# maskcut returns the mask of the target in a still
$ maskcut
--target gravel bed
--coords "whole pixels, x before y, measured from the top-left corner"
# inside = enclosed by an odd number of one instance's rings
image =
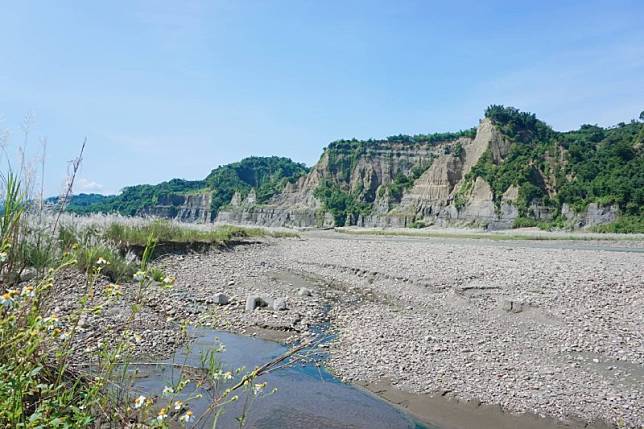
[[[508,241],[506,246],[480,240],[398,239],[317,233],[302,233],[302,239],[267,239],[263,243],[240,246],[224,251],[163,257],[157,264],[177,278],[174,289],[147,294],[140,322],[135,327],[141,337],[139,353],[164,355],[172,352],[181,341],[179,325],[184,322],[237,332],[272,337],[266,332],[280,332],[282,341],[306,335],[309,327],[329,320],[337,338],[330,346],[330,368],[345,381],[373,382],[386,378],[402,390],[498,404],[509,412],[527,412],[559,418],[598,421],[635,428],[644,424],[644,254],[588,249],[588,242],[576,251],[574,242],[561,248],[532,247]],[[83,351],[117,333],[105,328],[127,316],[127,293],[118,306],[110,304],[102,315],[87,320]],[[264,308],[249,312],[244,310],[248,295],[286,299],[288,309],[280,311]],[[73,301],[73,282],[68,279],[63,291],[66,295],[59,307]],[[231,302],[219,306],[214,299],[223,292]],[[297,293],[302,288],[309,288],[311,295]]]
[[[644,411],[644,254],[582,249],[578,250],[521,246],[506,244],[429,239],[400,240],[351,238],[311,234],[306,241],[282,243],[266,259],[321,276],[337,289],[340,284],[346,292],[332,310],[332,322],[339,335],[331,350],[330,364],[333,370],[347,381],[374,381],[388,377],[397,387],[412,392],[439,393],[463,400],[475,399],[490,404],[499,404],[510,412],[530,412],[566,420],[603,421],[628,427],[642,427]]]

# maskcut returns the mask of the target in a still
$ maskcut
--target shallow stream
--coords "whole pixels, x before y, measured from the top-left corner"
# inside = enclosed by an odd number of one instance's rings
[[[252,428],[304,428],[308,429],[325,428],[358,428],[385,429],[428,428],[400,409],[364,390],[341,382],[323,368],[311,363],[301,363],[294,366],[280,369],[259,378],[256,383],[268,382],[265,389],[267,393],[276,388],[276,392],[253,402],[249,410],[245,427]],[[220,342],[225,345],[225,350],[219,356],[225,370],[232,370],[242,366],[249,370],[268,362],[287,351],[287,347],[271,341],[202,328],[189,331],[196,338],[188,346],[179,350],[167,363],[180,362],[200,367],[202,354]],[[164,387],[177,381],[178,373],[170,366],[142,366],[134,387],[149,396],[160,395]],[[236,419],[242,412],[245,392],[241,392],[239,401],[226,407],[225,412],[219,418],[217,427],[224,428],[239,427]],[[203,399],[192,401],[191,408],[198,417],[210,405],[205,394]]]

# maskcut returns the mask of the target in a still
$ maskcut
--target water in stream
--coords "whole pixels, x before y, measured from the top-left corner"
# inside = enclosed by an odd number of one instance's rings
[[[427,428],[400,409],[358,388],[342,383],[325,370],[312,364],[301,364],[294,367],[280,369],[261,377],[255,382],[268,382],[267,391],[277,387],[277,392],[254,402],[247,417],[246,428],[299,428],[314,429],[353,428],[388,429]],[[180,349],[174,357],[174,362],[184,362],[189,365],[200,366],[202,353],[210,349],[220,341],[227,350],[219,355],[225,369],[232,370],[241,366],[250,369],[263,364],[287,351],[286,347],[275,342],[202,328],[190,331],[195,337],[189,348]],[[176,376],[170,366],[142,367],[145,374],[137,379],[135,387],[148,395],[159,395],[165,385],[171,385]],[[227,406],[224,414],[219,418],[218,427],[223,428],[239,427],[235,419],[241,412],[242,399],[235,404]],[[208,407],[208,400],[191,401],[191,407],[197,417]]]

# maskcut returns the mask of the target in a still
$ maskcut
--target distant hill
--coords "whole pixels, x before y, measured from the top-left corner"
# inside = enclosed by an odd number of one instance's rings
[[[82,193],[80,194],[73,195],[70,199],[73,206],[78,208],[91,206],[100,203],[109,197],[105,196],[105,195],[93,193],[89,194]],[[59,197],[50,197],[45,200],[45,203],[51,205],[56,205],[59,201]]]
[[[234,163],[221,166],[215,169],[203,180],[191,181],[180,179],[174,179],[154,185],[137,185],[125,187],[118,195],[79,194],[72,196],[67,206],[68,211],[78,213],[102,212],[107,213],[117,212],[126,215],[136,215],[147,211],[161,203],[179,206],[185,202],[184,196],[195,194],[208,194],[212,196],[210,210],[213,220],[221,206],[228,203],[236,191],[245,196],[252,189],[256,189],[258,202],[265,201],[283,188],[288,181],[294,181],[308,171],[304,164],[294,162],[287,158],[272,156],[274,157],[250,157]],[[47,200],[51,203],[57,202],[57,197]]]

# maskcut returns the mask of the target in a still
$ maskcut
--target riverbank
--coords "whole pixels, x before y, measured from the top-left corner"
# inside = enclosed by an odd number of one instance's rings
[[[319,232],[302,234],[303,239],[277,242],[270,246],[249,247],[220,257],[231,261],[222,263],[218,256],[212,263],[241,276],[234,284],[240,298],[251,293],[285,295],[299,314],[309,315],[308,324],[316,323],[325,299],[334,303],[329,318],[338,338],[331,346],[330,368],[346,381],[373,383],[387,376],[401,392],[429,394],[449,390],[449,396],[459,401],[478,400],[485,404],[498,405],[509,412],[549,416],[563,422],[602,421],[634,427],[641,425],[643,343],[641,309],[644,304],[641,269],[643,257],[640,253],[610,251],[603,242],[594,251],[592,242],[583,241],[583,248],[575,249],[576,242],[557,241],[558,247],[538,247],[517,240],[507,241],[358,237]],[[259,310],[248,315],[240,313],[224,317],[236,333],[269,319],[277,326],[291,323],[291,310],[280,312]],[[301,277],[321,279],[313,289],[317,302],[298,296],[295,283],[271,278],[270,273],[285,271]],[[202,263],[191,264],[194,278],[219,277]]]
[[[484,404],[477,400],[462,401],[450,398],[447,392],[439,392],[435,394],[413,393],[401,390],[393,386],[389,380],[383,380],[371,383],[358,382],[357,385],[404,410],[417,419],[430,427],[436,427],[442,429],[585,429],[605,429],[613,427],[603,422],[586,422],[580,419],[575,421],[569,419],[565,422],[551,417],[537,415],[530,413],[514,414],[506,411],[497,404]]]
[[[156,263],[177,280],[173,289],[145,296],[144,310],[151,314],[137,325],[145,350],[168,355],[183,341],[169,335],[185,323],[286,342],[309,335],[309,328],[328,321],[336,339],[330,344],[328,366],[343,381],[364,385],[392,402],[400,402],[424,421],[443,427],[462,427],[460,404],[478,404],[472,422],[483,422],[482,410],[491,415],[490,428],[506,415],[524,427],[537,416],[548,416],[551,420],[536,419],[535,428],[549,428],[548,421],[575,427],[580,422],[601,422],[635,428],[642,425],[644,342],[642,311],[644,306],[643,275],[644,257],[635,243],[578,242],[557,241],[557,246],[543,246],[543,242],[396,237],[354,236],[329,232],[314,232],[288,239],[263,239],[256,243],[201,254],[167,255]],[[286,310],[262,308],[249,312],[244,309],[249,296],[285,300]],[[87,331],[110,321],[96,319],[87,321]],[[428,398],[441,392],[438,409]],[[382,390],[382,380],[390,380],[390,388]],[[226,295],[227,304],[219,304],[219,294]]]
[[[644,243],[644,234],[599,233],[580,230],[572,231],[546,231],[535,227],[488,231],[482,229],[447,227],[431,227],[419,229],[405,228],[376,228],[354,227],[335,227],[334,231],[345,234],[385,236],[451,238],[471,239],[508,240],[575,241],[600,241],[630,243]]]

